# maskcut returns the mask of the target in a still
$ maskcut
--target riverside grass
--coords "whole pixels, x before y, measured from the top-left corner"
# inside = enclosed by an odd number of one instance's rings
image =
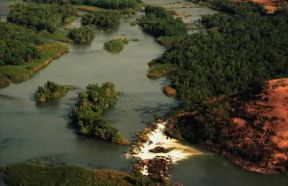
[[[12,186],[24,186],[39,185],[44,186],[59,185],[96,186],[117,185],[130,186],[134,185],[138,186],[151,185],[155,185],[157,184],[146,178],[142,176],[137,176],[130,173],[121,171],[106,169],[93,169],[83,168],[75,166],[65,165],[59,166],[34,163],[19,163],[17,164],[13,164],[6,167],[1,168],[0,171],[3,175],[4,180],[7,185]]]
[[[39,51],[40,55],[40,57],[28,63],[26,63],[22,65],[8,65],[0,66],[0,82],[5,82],[0,84],[6,85],[2,87],[2,88],[9,85],[6,84],[11,82],[14,83],[20,83],[30,78],[37,72],[44,68],[48,65],[55,59],[59,58],[62,55],[66,54],[69,50],[67,46],[59,43],[53,42],[49,43],[47,43],[37,46],[37,50]]]

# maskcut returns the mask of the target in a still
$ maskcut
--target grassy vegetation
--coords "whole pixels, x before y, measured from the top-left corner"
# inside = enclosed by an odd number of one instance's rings
[[[67,46],[65,46],[59,43],[46,43],[36,47],[36,48],[39,53],[39,58],[35,59],[29,63],[25,63],[21,65],[6,65],[0,66],[0,81],[4,81],[7,79],[12,82],[15,83],[19,83],[33,76],[33,74],[39,71],[45,67],[52,62],[53,59],[55,59],[68,52],[68,50]]]
[[[134,185],[138,186],[151,185],[157,185],[146,178],[140,176],[136,176],[129,173],[115,170],[103,169],[87,169],[79,167],[66,165],[64,166],[58,166],[39,164],[30,164],[21,163],[10,165],[1,169],[4,175],[4,179],[5,183],[9,186],[30,186],[34,185],[49,186],[54,186],[58,185],[65,186],[112,186],[116,185],[127,186]]]
[[[4,75],[0,74],[0,89],[5,87],[8,86],[9,86],[9,81],[8,80]]]
[[[69,89],[69,87],[67,86],[59,85],[55,83],[49,81],[48,80],[42,88],[42,86],[38,87],[37,92],[36,90],[35,96],[34,96],[37,103],[44,103],[55,100],[59,99],[64,96],[65,96]]]
[[[153,63],[153,62],[149,64],[149,70],[147,76],[148,78],[152,79],[156,79],[167,76],[169,74],[176,70],[176,69],[175,65],[171,64],[167,64]]]
[[[71,39],[69,39],[68,34],[69,32],[66,30],[58,30],[53,33],[47,32],[45,31],[39,32],[39,34],[41,37],[56,41],[64,42],[66,43],[70,43],[71,41]]]
[[[115,10],[110,10],[116,12],[119,14],[124,15],[133,15],[137,13],[141,8],[142,6],[143,8],[143,4],[138,4],[140,5],[136,5],[138,6],[134,8],[121,9]],[[99,11],[102,11],[106,9],[102,8],[93,6],[85,5],[78,5],[76,6],[78,10],[92,13]]]
[[[180,42],[184,37],[179,36],[177,37],[172,37],[162,36],[157,38],[157,42],[158,42],[162,45],[167,48],[171,48],[176,44]]]
[[[121,37],[116,39],[115,39],[105,42],[104,46],[104,50],[105,49],[111,53],[116,54],[120,53],[124,48],[124,45],[129,43],[128,39],[125,37]]]

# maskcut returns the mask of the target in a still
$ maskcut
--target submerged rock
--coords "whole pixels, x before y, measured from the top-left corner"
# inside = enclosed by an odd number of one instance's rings
[[[158,146],[154,148],[149,150],[150,152],[155,153],[167,153],[173,149],[169,149],[159,146]]]

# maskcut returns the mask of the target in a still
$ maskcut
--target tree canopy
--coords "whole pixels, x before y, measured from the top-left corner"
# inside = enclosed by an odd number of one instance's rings
[[[145,8],[145,16],[141,22],[140,23],[140,24],[144,30],[145,31],[155,36],[155,37],[164,36],[182,36],[187,34],[187,30],[186,26],[182,21],[180,18],[174,18],[172,14],[164,9],[164,8],[159,7],[147,6]]]
[[[17,4],[12,6],[10,10],[9,17],[8,15],[7,19],[9,22],[14,23],[28,27],[39,31],[42,30],[46,30],[50,32],[54,32],[55,31],[57,27],[66,23],[72,16],[76,16],[76,9],[72,7],[74,6],[68,5],[60,5],[62,6],[55,4],[36,4],[33,3],[29,4]]]
[[[97,84],[89,84],[86,89],[86,92],[79,93],[79,101],[72,112],[72,118],[76,128],[79,134],[98,139],[106,140],[114,143],[121,144],[127,144],[129,143],[120,133],[116,128],[112,127],[108,120],[103,119],[103,113],[116,104],[120,93],[116,91],[114,84],[108,82],[102,84],[102,87]]]
[[[95,35],[94,28],[90,26],[82,26],[82,27],[74,29],[72,29],[69,33],[69,38],[73,40],[75,43],[82,44],[86,44],[91,42],[95,37]]]
[[[113,11],[104,10],[102,11],[98,11],[92,14],[87,14],[82,17],[81,22],[82,25],[94,25],[99,28],[106,29],[113,27],[119,23],[120,21],[120,16],[117,12]]]
[[[71,3],[69,4],[82,5],[86,5],[95,6],[107,9],[120,9],[135,8],[140,2],[140,0],[25,0],[27,1],[43,3],[51,3],[66,4]]]
[[[1,23],[0,21],[0,65],[20,65],[30,61],[38,57],[38,54],[35,46],[42,43],[42,39],[30,30],[23,27],[6,23]]]

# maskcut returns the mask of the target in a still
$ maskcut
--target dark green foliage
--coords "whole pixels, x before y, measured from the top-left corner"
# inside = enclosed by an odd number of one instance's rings
[[[35,98],[38,103],[44,103],[52,100],[56,100],[64,96],[65,96],[69,89],[67,86],[64,86],[58,85],[55,83],[48,81],[47,81],[43,87],[38,87],[38,88],[35,94]]]
[[[263,85],[267,79],[287,76],[288,72],[288,62],[287,58],[288,54],[288,20],[285,16],[279,15],[263,15],[257,14],[253,16],[233,15],[220,14],[203,18],[203,24],[208,28],[208,34],[200,33],[189,36],[184,39],[165,53],[157,63],[170,64],[177,64],[177,71],[171,78],[173,85],[177,88],[179,95],[185,106],[189,106],[194,102],[200,102],[210,97],[226,95],[232,95],[253,89],[257,89]]]
[[[158,7],[146,6],[145,9],[145,16],[141,22],[140,23],[144,30],[145,31],[155,36],[155,37],[164,36],[183,36],[187,34],[187,30],[186,26],[182,21],[180,18],[174,18],[172,14],[168,12],[163,8]]]
[[[202,142],[215,149],[226,150],[248,161],[255,162],[262,161],[265,151],[265,147],[261,146],[256,140],[249,144],[245,144],[241,147],[236,145],[238,143],[237,139],[246,135],[246,130],[260,130],[253,128],[253,125],[246,125],[254,129],[245,129],[241,130],[231,124],[231,118],[241,116],[241,110],[237,110],[244,101],[243,98],[249,99],[263,88],[267,80],[275,78],[287,77],[288,73],[288,21],[285,11],[277,12],[274,14],[265,14],[262,10],[253,4],[243,4],[245,11],[239,11],[236,3],[230,2],[231,6],[226,3],[224,11],[228,13],[204,17],[202,20],[203,25],[207,28],[207,32],[194,34],[183,39],[168,49],[162,57],[155,61],[160,64],[172,64],[176,66],[176,71],[170,75],[172,85],[177,88],[177,94],[182,102],[181,109],[189,113],[179,118],[177,124],[166,132],[170,135],[187,140],[191,142]],[[248,123],[252,118],[247,114],[245,119]],[[240,104],[236,106],[235,102]]]
[[[107,9],[121,9],[134,8],[141,2],[138,0],[25,0],[27,1],[45,3],[54,3],[65,4],[69,3],[79,5],[86,5],[95,6]]]
[[[0,65],[20,65],[30,61],[38,57],[38,54],[35,45],[41,44],[42,42],[40,38],[35,34],[31,31],[27,29],[20,26],[17,26],[5,23],[0,23]]]
[[[74,29],[69,32],[69,38],[73,40],[75,43],[82,44],[86,44],[91,42],[95,37],[95,35],[93,27],[89,26],[82,26],[82,27]]]
[[[88,85],[85,92],[79,94],[79,102],[75,107],[72,113],[72,118],[76,128],[79,134],[98,139],[106,140],[114,143],[123,144],[128,144],[129,142],[120,134],[118,130],[112,127],[109,122],[103,119],[103,113],[110,108],[115,105],[120,94],[115,89],[114,84],[110,83],[105,83],[100,86],[97,84],[92,84]]]
[[[35,4],[31,3],[33,4],[17,4],[12,6],[10,12],[9,17],[8,15],[7,19],[9,22],[18,24],[23,25],[36,30],[46,30],[50,32],[54,32],[55,31],[57,27],[66,23],[68,19],[69,18],[76,15],[76,9],[74,8],[70,5],[62,5],[62,6],[54,4]]]
[[[41,164],[28,164],[20,163],[7,166],[2,171],[4,175],[4,180],[7,185],[12,186],[29,186],[33,185],[50,186],[57,186],[55,185],[68,186],[72,185],[79,186],[85,186],[124,185],[128,186],[137,185],[156,185],[150,180],[141,176],[135,176],[126,172],[116,171],[118,170],[100,169],[87,169],[79,167],[66,165],[62,166],[57,166]]]
[[[120,22],[120,17],[121,17],[117,12],[113,11],[98,11],[92,14],[87,14],[83,16],[81,21],[82,25],[94,25],[99,28],[107,29],[112,27],[116,25]]]
[[[123,9],[130,8],[134,8],[141,2],[138,0],[91,0],[86,3],[86,4],[103,8],[110,9]]]
[[[212,2],[215,7],[221,11],[229,14],[246,15],[254,15],[265,14],[266,12],[265,8],[259,4],[251,2],[234,2],[230,0],[217,0]]]

